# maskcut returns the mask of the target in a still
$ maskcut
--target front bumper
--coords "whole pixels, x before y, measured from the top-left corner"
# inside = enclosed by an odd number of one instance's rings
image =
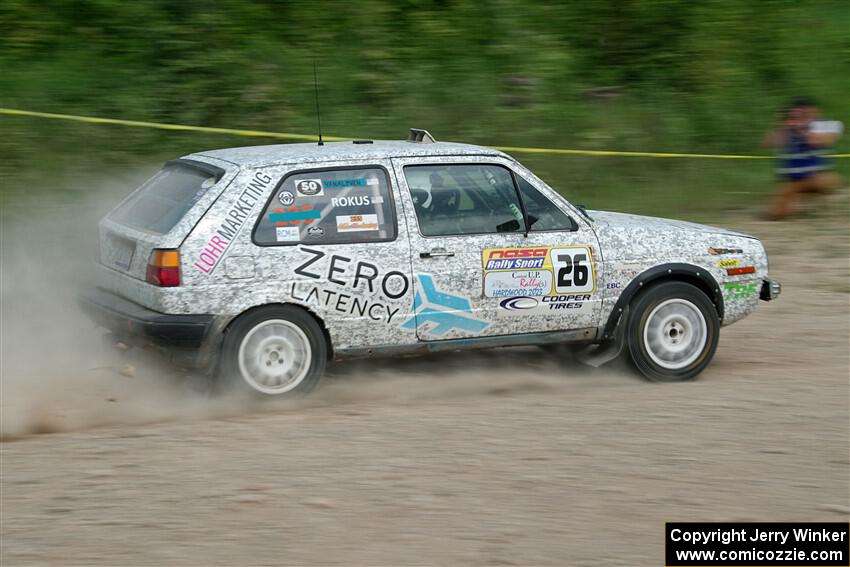
[[[213,315],[180,315],[166,314],[154,311],[100,288],[96,288],[83,293],[79,298],[80,307],[95,323],[108,329],[120,336],[131,340],[171,347],[201,347],[210,331],[214,319]]]
[[[781,284],[776,280],[769,278],[764,278],[760,294],[760,299],[766,301],[771,301],[777,299],[781,293]]]

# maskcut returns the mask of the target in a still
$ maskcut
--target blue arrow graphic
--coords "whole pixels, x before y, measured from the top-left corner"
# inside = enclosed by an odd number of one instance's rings
[[[438,290],[431,275],[420,273],[417,277],[421,290],[426,298],[424,302],[418,290],[414,295],[414,315],[401,326],[407,328],[421,327],[424,323],[432,323],[436,325],[428,331],[429,334],[442,335],[454,329],[458,329],[474,333],[484,331],[491,323],[462,315],[457,312],[472,313],[472,304],[468,298],[444,292]]]

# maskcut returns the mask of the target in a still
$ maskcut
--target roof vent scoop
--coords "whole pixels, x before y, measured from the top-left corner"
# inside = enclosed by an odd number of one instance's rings
[[[427,130],[414,128],[410,128],[409,135],[407,141],[415,143],[424,143],[429,144],[437,142],[434,138]]]

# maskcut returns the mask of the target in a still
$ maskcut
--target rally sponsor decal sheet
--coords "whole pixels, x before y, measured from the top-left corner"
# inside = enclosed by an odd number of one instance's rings
[[[565,310],[575,313],[579,310],[592,309],[590,300],[596,289],[596,276],[590,246],[545,246],[521,248],[486,248],[482,256],[484,297],[499,298],[499,314],[505,316],[516,316],[538,314],[556,314]]]

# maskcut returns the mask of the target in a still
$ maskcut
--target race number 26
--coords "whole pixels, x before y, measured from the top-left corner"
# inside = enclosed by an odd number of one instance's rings
[[[592,292],[595,288],[595,276],[593,268],[591,254],[589,248],[577,247],[575,248],[554,248],[550,250],[550,260],[554,269],[555,289],[556,293]]]

